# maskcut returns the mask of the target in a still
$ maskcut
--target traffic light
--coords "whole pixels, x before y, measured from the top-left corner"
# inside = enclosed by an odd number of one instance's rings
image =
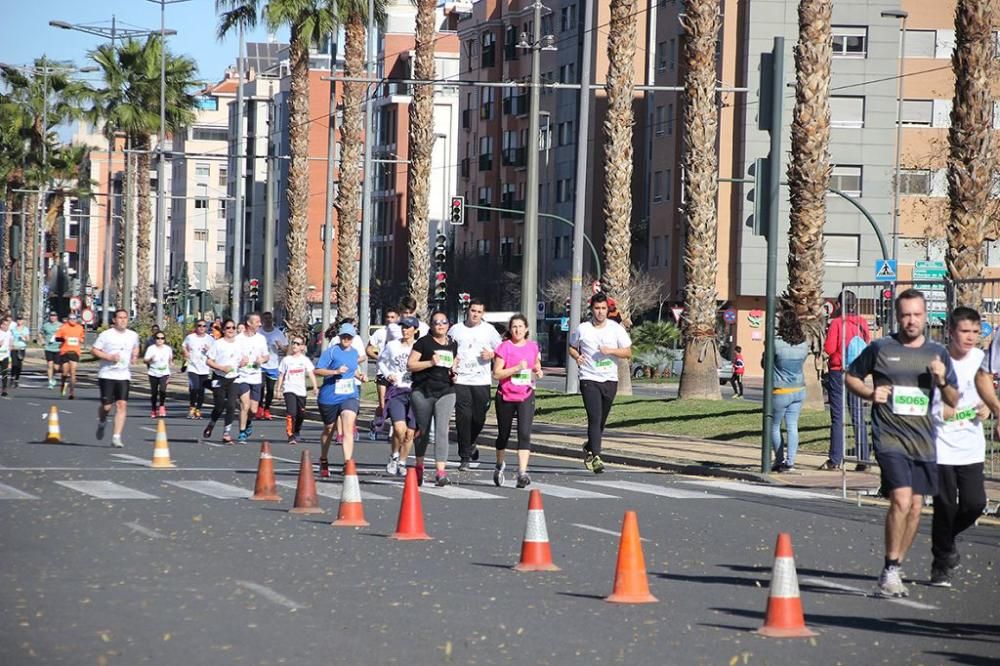
[[[259,280],[256,278],[252,278],[248,281],[249,283],[249,298],[252,300],[256,300],[259,296]]]
[[[446,301],[447,295],[447,286],[446,281],[447,277],[446,273],[442,271],[435,272],[434,296],[434,300],[438,302],[442,302]]]
[[[435,263],[436,270],[440,271],[444,270],[447,257],[447,237],[443,234],[437,234],[434,249],[434,254],[433,258]]]
[[[458,302],[460,309],[464,310],[468,308],[471,301],[471,296],[468,292],[463,292],[458,294]]]
[[[565,300],[564,305],[564,309],[566,313],[569,313],[571,309],[571,299],[572,298],[568,297]]]
[[[876,324],[884,328],[890,327],[893,320],[894,294],[893,288],[889,287],[885,287],[880,290],[880,296],[876,314]]]
[[[464,214],[465,196],[451,196],[450,211],[450,224],[455,225],[464,225]]]
[[[753,235],[766,236],[767,230],[768,218],[770,214],[769,208],[770,198],[769,189],[769,173],[770,167],[769,158],[756,158],[749,168],[748,173],[754,180],[751,188],[747,193],[747,200],[753,204],[751,216],[747,221],[747,226],[751,227]]]

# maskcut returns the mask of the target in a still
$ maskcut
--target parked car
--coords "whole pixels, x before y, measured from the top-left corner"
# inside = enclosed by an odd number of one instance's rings
[[[730,381],[733,371],[733,365],[731,361],[720,358],[720,363],[717,374],[720,385],[725,385]],[[680,376],[683,370],[683,358],[678,358],[673,361],[672,372],[675,376]]]

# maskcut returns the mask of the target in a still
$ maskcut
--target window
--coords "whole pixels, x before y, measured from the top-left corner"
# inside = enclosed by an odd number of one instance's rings
[[[666,131],[668,135],[673,135],[674,113],[674,105],[671,103],[667,105],[666,124]]]
[[[541,35],[542,37],[553,34],[553,18],[552,14],[542,16],[541,27]]]
[[[227,167],[220,167],[218,173],[218,179],[217,183],[219,187],[226,187],[228,183],[228,172]]]
[[[198,184],[196,188],[195,209],[208,209],[208,198],[207,185],[203,184]]]
[[[495,36],[491,30],[483,33],[481,40],[482,48],[480,56],[480,68],[486,68],[494,66],[495,62]]]
[[[478,205],[489,206],[493,206],[492,193],[492,188],[488,187],[480,187],[478,191]]]
[[[842,128],[860,128],[864,127],[865,97],[831,96],[830,100],[831,108],[831,126]]]
[[[672,170],[668,168],[664,170],[665,178],[665,186],[663,192],[663,196],[664,200],[668,201],[671,199],[672,179]]]
[[[655,107],[654,118],[655,135],[658,136],[663,135],[665,131],[665,108],[662,104]]]
[[[830,187],[841,191],[849,196],[860,197],[862,194],[862,172],[863,170],[861,165],[833,165],[831,178]]]
[[[481,239],[477,241],[477,253],[481,256],[489,256],[490,252],[490,239]]]
[[[901,116],[902,126],[931,126],[933,118],[933,100],[909,100],[905,99],[902,101]]]
[[[558,146],[562,146],[573,145],[575,142],[574,125],[574,121],[571,120],[557,124],[557,138]]]
[[[553,259],[560,259],[563,251],[562,244],[563,238],[560,236],[555,236],[553,244]]]
[[[201,197],[195,197],[195,209],[208,209],[208,199]]]
[[[836,26],[832,26],[833,57],[848,58],[865,58],[867,53],[867,27]]]
[[[824,234],[824,256],[826,264],[832,266],[842,266],[855,267],[859,265],[860,253],[860,235],[844,235]]]
[[[677,59],[677,42],[676,38],[672,38],[668,40],[668,69],[672,71],[675,67]]]
[[[196,229],[194,232],[194,241],[207,241],[207,230],[203,230]]]
[[[465,50],[467,58],[469,72],[473,69],[473,58],[475,57],[476,43],[476,39],[469,39],[465,41]],[[336,125],[341,126],[339,119]]]
[[[227,250],[226,244],[224,243],[218,243],[217,246],[217,252],[225,253]]]
[[[657,44],[657,71],[665,71],[667,67],[668,54],[667,53],[667,41],[662,41]]]
[[[576,78],[575,63],[569,63],[560,66],[559,71],[559,82],[568,84],[576,82]]]
[[[506,60],[518,60],[520,50],[517,46],[519,39],[518,27],[512,24],[506,27],[505,31],[504,54]]]
[[[225,220],[227,215],[227,207],[228,201],[224,199],[220,199],[218,203],[219,203],[218,212],[218,219]]]
[[[229,140],[229,136],[228,129],[224,128],[204,127],[194,127],[192,131],[192,140],[203,141],[220,141],[225,142]]]
[[[577,21],[576,16],[576,4],[566,6],[562,7],[560,14],[560,21],[561,31],[564,32],[575,29]]]
[[[203,179],[207,180],[210,176],[210,165],[206,163],[196,163],[195,168],[195,176],[199,179]]]
[[[492,162],[493,148],[492,137],[488,136],[480,136],[479,155],[479,171],[486,171],[492,169]]]
[[[484,120],[488,120],[493,118],[493,110],[495,98],[495,88],[485,87],[480,92],[480,118]]]
[[[664,198],[663,193],[665,186],[664,173],[661,169],[654,172],[653,179],[653,201],[657,203],[662,202]]]
[[[556,182],[556,203],[560,203],[572,201],[574,196],[574,178],[567,178],[565,179],[558,179]]]
[[[922,169],[900,169],[899,190],[900,195],[923,196],[929,196],[931,193],[932,177],[930,170]]]
[[[934,30],[906,30],[904,57],[913,58],[935,58],[936,33]]]

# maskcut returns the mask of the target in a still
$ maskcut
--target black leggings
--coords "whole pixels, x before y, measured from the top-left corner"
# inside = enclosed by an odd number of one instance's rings
[[[189,386],[189,405],[200,410],[204,403],[205,393],[210,383],[210,375],[204,375],[188,372]]]
[[[608,416],[616,394],[618,383],[609,381],[601,382],[590,380],[580,380],[580,389],[587,417],[587,423],[588,439],[586,447],[593,455],[600,455],[601,451],[603,432],[605,428]]]
[[[495,404],[497,420],[498,434],[495,446],[497,450],[505,450],[511,434],[514,416],[517,416],[517,443],[516,450],[531,450],[531,432],[533,421],[535,402],[533,395],[523,402],[508,402],[504,400],[498,389],[495,400]]]
[[[150,394],[151,407],[154,411],[159,407],[165,406],[166,393],[169,376],[156,377],[154,376],[149,376]]]
[[[225,411],[225,425],[229,426],[234,420],[234,416],[238,401],[238,386],[235,382],[235,378],[224,378],[216,375],[212,377],[213,407],[210,421],[213,425]]]
[[[743,387],[743,375],[734,374],[731,376],[730,383],[734,391],[734,395],[743,396],[744,392]]]
[[[10,359],[8,358],[0,361],[0,382],[2,382],[2,390],[6,391],[8,385],[9,379],[9,375]]]
[[[299,434],[305,417],[305,413],[306,397],[295,394],[287,391],[284,395],[286,413],[287,417],[292,417],[292,428],[290,434]]]
[[[272,405],[274,397],[275,387],[277,380],[276,378],[272,378],[265,372],[262,373],[264,382],[262,399],[259,405],[260,408],[269,410]]]
[[[472,457],[477,438],[483,429],[490,404],[490,385],[455,385],[455,427],[458,444],[458,452],[461,459],[468,459]]]
[[[11,379],[15,381],[19,381],[21,375],[23,362],[26,352],[25,350],[16,349],[11,351]]]

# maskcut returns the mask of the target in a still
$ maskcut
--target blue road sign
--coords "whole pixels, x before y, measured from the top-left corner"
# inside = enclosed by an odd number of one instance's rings
[[[993,332],[993,328],[991,324],[986,321],[981,321],[981,335],[984,337],[989,337]]]
[[[884,282],[894,282],[897,278],[897,263],[895,259],[880,259],[875,261],[875,281]]]
[[[735,309],[729,308],[723,312],[724,321],[729,324],[735,323],[737,318],[737,314]]]

